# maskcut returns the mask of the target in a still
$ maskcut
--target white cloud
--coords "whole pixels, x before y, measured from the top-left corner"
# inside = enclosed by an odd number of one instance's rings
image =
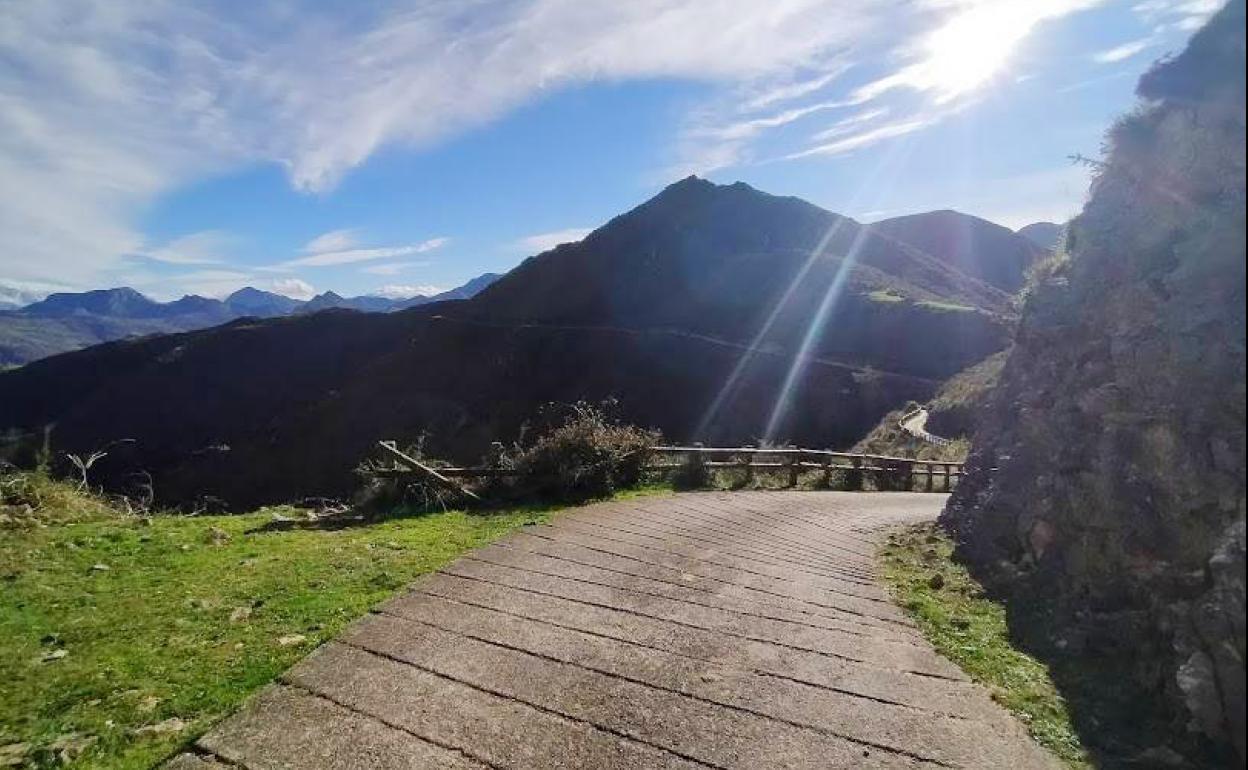
[[[436,237],[420,243],[393,247],[367,248],[358,248],[339,251],[325,251],[286,261],[273,266],[268,269],[286,270],[304,267],[328,267],[393,258],[429,252],[442,247],[451,240],[446,237]]]
[[[873,145],[882,141],[912,133],[933,123],[936,119],[917,119],[894,122],[826,142],[787,156],[789,160],[819,155],[824,156],[834,156],[841,155]]]
[[[562,230],[525,236],[516,242],[517,249],[531,255],[547,251],[561,244],[580,241],[591,232],[593,228],[570,228]]]
[[[308,300],[316,296],[316,291],[312,285],[298,278],[285,278],[273,280],[270,285],[273,292],[298,300]]]
[[[1144,51],[1153,44],[1155,38],[1148,37],[1128,42],[1093,54],[1092,59],[1098,63],[1116,63],[1130,58]]]
[[[389,276],[393,276],[412,268],[421,267],[426,267],[433,263],[426,261],[406,261],[402,262],[386,263],[366,266],[360,269],[360,272],[372,275]]]
[[[432,285],[385,285],[374,291],[373,295],[391,299],[407,299],[417,296],[429,297],[446,291],[446,289]]]
[[[157,262],[174,265],[202,265],[219,264],[224,261],[224,255],[232,249],[236,242],[236,238],[226,232],[214,230],[193,233],[173,239],[161,245],[136,251],[134,255]]]
[[[351,229],[338,229],[321,234],[307,243],[303,250],[310,254],[344,251],[349,249],[357,244],[355,231]]]
[[[0,231],[5,233],[0,272],[22,280],[56,280],[88,285],[148,244],[139,227],[141,210],[160,196],[201,178],[260,163],[280,163],[298,190],[324,191],[383,145],[423,147],[490,120],[554,88],[595,80],[672,77],[732,85],[748,82],[784,83],[797,71],[823,78],[835,53],[870,37],[882,14],[875,0],[846,0],[831,14],[824,0],[794,0],[769,5],[751,0],[510,0],[464,3],[411,0],[340,7],[311,2],[204,4],[178,0],[42,0],[0,4],[0,176]]]

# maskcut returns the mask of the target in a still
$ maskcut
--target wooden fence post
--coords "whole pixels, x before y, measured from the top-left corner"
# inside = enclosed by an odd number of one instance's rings
[[[833,456],[830,454],[824,456],[824,468],[822,478],[822,487],[826,489],[831,487]]]
[[[797,486],[800,469],[800,465],[802,454],[800,451],[789,454],[789,464],[788,485],[790,488]],[[789,449],[794,449],[795,447],[790,446]]]
[[[754,482],[754,470],[752,462],[754,456],[754,452],[746,452],[744,455],[744,464],[745,468],[744,483],[745,486],[751,486]]]
[[[689,458],[690,468],[690,478],[695,486],[703,487],[709,483],[709,475],[705,463],[705,459],[703,450],[704,446],[700,441],[693,444],[694,449]]]
[[[861,491],[863,488],[863,472],[862,470],[863,458],[859,456],[853,456],[851,462],[853,468],[847,475],[846,486],[849,491]]]
[[[914,462],[904,461],[900,464],[900,469],[903,475],[902,484],[905,491],[914,491]]]
[[[925,492],[934,492],[934,465],[929,462],[925,464],[926,473],[925,482]]]

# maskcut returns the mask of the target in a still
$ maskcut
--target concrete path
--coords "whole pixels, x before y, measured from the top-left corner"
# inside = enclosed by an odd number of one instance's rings
[[[228,765],[249,768],[603,768],[1056,767],[1056,763],[1027,737],[1025,731],[952,664],[935,653],[874,579],[873,551],[887,526],[933,519],[945,496],[907,493],[736,492],[688,494],[591,505],[517,533],[463,557],[389,602],[301,662],[198,742],[195,753],[178,757],[170,767],[192,770]]]

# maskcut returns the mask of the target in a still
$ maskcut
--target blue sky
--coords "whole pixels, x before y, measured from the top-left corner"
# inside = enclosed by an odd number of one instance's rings
[[[0,299],[127,284],[163,300],[191,293],[220,296],[246,284],[305,298],[316,291],[403,296],[452,287],[482,272],[504,270],[562,240],[572,240],[688,173],[799,197],[866,221],[916,211],[954,207],[1013,227],[1076,213],[1087,186],[1086,172],[1066,159],[1073,153],[1096,154],[1108,123],[1132,105],[1134,81],[1157,57],[1179,50],[1190,33],[1221,4],[1215,0],[630,0],[415,0],[392,2],[179,3],[174,0],[44,0],[0,5]]]

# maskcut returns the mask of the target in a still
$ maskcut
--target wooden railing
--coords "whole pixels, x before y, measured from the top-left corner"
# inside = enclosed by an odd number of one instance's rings
[[[950,492],[963,473],[963,463],[791,447],[709,447],[696,444],[688,446],[659,446],[648,449],[653,458],[645,465],[646,471],[671,472],[694,469],[743,471],[749,481],[756,472],[779,474],[786,477],[789,486],[796,486],[803,473],[816,472],[822,474],[823,486],[831,486],[833,473],[844,474],[840,487],[852,490],[865,489],[865,479],[872,478],[873,488],[911,491]],[[416,474],[475,496],[460,485],[461,480],[492,479],[514,476],[516,471],[500,466],[468,467],[431,467],[397,450],[394,442],[380,442],[380,446],[394,462],[393,467],[375,469],[374,474],[381,476],[402,476]]]
[[[650,451],[666,461],[648,463],[648,468],[658,470],[673,470],[700,465],[708,469],[743,470],[748,476],[757,471],[785,474],[790,486],[796,486],[803,472],[822,472],[825,486],[830,484],[832,474],[837,471],[846,475],[844,486],[851,489],[863,489],[866,477],[874,478],[876,489],[885,488],[913,491],[951,491],[955,481],[963,475],[963,463],[791,447],[768,448],[746,447],[705,447],[697,444],[690,446],[659,446]]]

